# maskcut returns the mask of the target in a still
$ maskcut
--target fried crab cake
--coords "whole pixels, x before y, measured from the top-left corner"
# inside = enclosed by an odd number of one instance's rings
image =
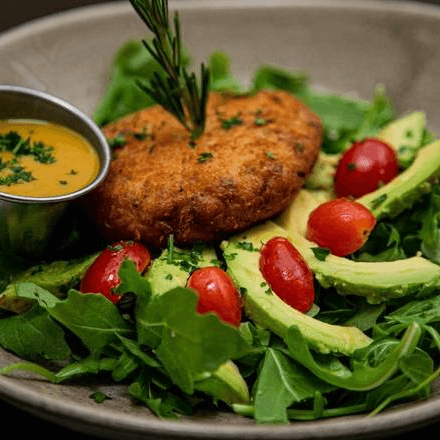
[[[172,233],[176,245],[189,245],[198,240],[210,242],[245,229],[282,211],[296,195],[312,168],[319,152],[322,138],[322,126],[319,118],[302,103],[287,93],[264,91],[254,95],[235,97],[211,94],[208,102],[205,134],[191,144],[188,132],[177,121],[159,105],[140,111],[104,127],[103,132],[109,140],[124,139],[123,145],[115,148],[109,173],[102,185],[87,197],[86,204],[101,231],[108,240],[127,239],[139,240],[156,247],[163,247]]]

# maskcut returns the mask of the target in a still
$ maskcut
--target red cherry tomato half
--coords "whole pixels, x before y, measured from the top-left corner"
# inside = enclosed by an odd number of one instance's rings
[[[290,306],[304,313],[308,311],[313,305],[315,295],[314,290],[313,276],[305,261],[294,246],[285,237],[274,237],[267,242],[261,249],[259,265],[261,273],[274,293]]]
[[[187,286],[197,292],[199,297],[197,305],[197,311],[202,314],[209,312],[213,312],[219,316],[222,320],[234,326],[239,327],[241,322],[241,302],[239,293],[234,283],[227,273],[218,267],[211,266],[198,269],[192,273],[187,282]]]
[[[398,173],[398,163],[395,150],[387,144],[377,139],[372,138],[368,138],[360,142],[354,143],[351,148],[344,153],[338,165],[335,177],[335,190],[338,197],[352,197],[357,198],[362,196],[375,190],[382,185],[392,180]]]
[[[321,247],[329,249],[332,254],[339,256],[345,256],[350,254],[361,248],[368,238],[376,223],[374,215],[365,207],[361,204],[344,198],[341,198],[324,203],[319,206],[310,214],[307,225],[307,238],[316,243]]]
[[[135,263],[137,270],[141,273],[147,268],[151,260],[150,252],[142,244],[132,241],[119,241],[109,246],[103,251],[99,255],[87,271],[82,279],[79,290],[83,293],[99,293],[106,297],[115,304],[118,302],[122,295],[114,293],[114,289],[119,286],[120,281],[118,274],[122,262],[127,258],[131,260]]]

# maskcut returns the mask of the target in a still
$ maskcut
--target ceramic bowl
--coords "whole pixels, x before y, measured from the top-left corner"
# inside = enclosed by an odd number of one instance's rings
[[[264,64],[307,72],[315,89],[367,99],[371,99],[378,84],[382,84],[393,100],[399,114],[420,109],[425,110],[430,130],[440,132],[440,8],[403,1],[342,0],[186,0],[169,2],[171,10],[180,10],[183,37],[192,54],[195,66],[206,59],[215,50],[220,49],[230,55],[233,74],[246,86],[257,68]],[[437,384],[433,395],[428,400],[394,407],[372,418],[361,415],[325,420],[293,423],[287,426],[256,425],[253,421],[225,411],[202,411],[192,417],[185,417],[180,421],[159,420],[145,409],[131,401],[125,388],[94,377],[72,384],[51,385],[41,380],[12,377],[0,377],[0,398],[46,419],[81,432],[116,439],[184,440],[197,439],[221,440],[360,439],[389,437],[398,435],[440,420],[440,392]],[[61,14],[30,23],[0,36],[0,82],[35,88],[60,96],[91,115],[105,92],[111,62],[119,48],[129,39],[139,39],[148,34],[145,27],[128,2],[106,4]],[[99,405],[88,396],[98,389],[112,398]],[[17,359],[12,354],[0,351],[0,366]]]

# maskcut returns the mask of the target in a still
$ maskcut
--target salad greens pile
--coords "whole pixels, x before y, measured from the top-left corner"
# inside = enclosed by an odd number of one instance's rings
[[[82,294],[77,290],[79,278],[86,262],[90,263],[103,243],[97,239],[93,242],[96,248],[78,258],[78,250],[88,240],[89,226],[79,221],[67,241],[74,252],[66,262],[50,261],[30,266],[23,259],[0,253],[0,286],[3,290],[0,299],[7,294],[27,305],[18,313],[3,311],[0,321],[0,345],[25,360],[1,367],[0,374],[11,374],[18,371],[31,372],[56,383],[87,374],[110,376],[115,382],[126,383],[134,402],[143,402],[157,417],[170,418],[194,414],[201,406],[221,410],[232,410],[241,415],[252,417],[259,423],[286,423],[290,420],[309,420],[359,413],[376,414],[393,403],[429,397],[433,381],[440,375],[440,298],[435,291],[428,296],[420,293],[379,304],[368,304],[363,297],[340,296],[334,289],[324,289],[317,284],[315,318],[331,324],[356,326],[372,338],[373,343],[349,356],[313,353],[296,326],[290,327],[285,340],[247,320],[238,328],[225,324],[212,314],[200,315],[196,312],[197,295],[187,288],[176,286],[156,296],[147,278],[139,275],[131,261],[124,261],[120,271],[121,284],[117,290],[136,299],[123,309],[100,295]],[[382,87],[377,88],[371,101],[315,92],[304,74],[263,65],[254,75],[250,88],[245,90],[231,74],[229,59],[225,54],[216,51],[210,58],[211,90],[235,93],[250,93],[265,89],[287,90],[299,97],[322,118],[325,132],[322,150],[328,154],[341,153],[350,142],[374,135],[396,117],[396,111]],[[420,254],[440,265],[440,185],[423,197],[413,210],[404,212],[392,220],[380,221],[364,247],[349,258],[359,261],[394,261]],[[102,125],[155,103],[135,85],[138,80],[149,82],[156,63],[145,51],[141,43],[131,40],[119,51],[111,68],[107,92],[94,114],[95,122]],[[250,400],[241,392],[219,393],[217,371],[232,359],[250,391]],[[198,244],[193,249],[174,251],[176,265],[189,271],[197,265],[204,247]],[[427,144],[435,136],[426,130],[422,143]],[[99,402],[105,401],[105,396],[98,392],[91,395]],[[215,264],[226,265],[219,250]],[[70,256],[64,248],[62,256]]]

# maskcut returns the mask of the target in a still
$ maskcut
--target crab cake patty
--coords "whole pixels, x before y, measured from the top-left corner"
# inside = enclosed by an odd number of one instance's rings
[[[285,209],[301,187],[312,168],[320,149],[322,130],[320,119],[299,101],[287,93],[263,91],[251,96],[229,97],[211,93],[208,104],[205,133],[192,146],[187,130],[159,105],[140,111],[104,127],[103,132],[110,141],[123,135],[126,144],[115,149],[115,158],[111,164],[109,173],[102,185],[87,197],[86,204],[98,227],[109,240],[124,239],[140,240],[155,247],[163,247],[171,233],[177,245],[189,245],[198,240],[209,242],[220,239],[271,217]]]

